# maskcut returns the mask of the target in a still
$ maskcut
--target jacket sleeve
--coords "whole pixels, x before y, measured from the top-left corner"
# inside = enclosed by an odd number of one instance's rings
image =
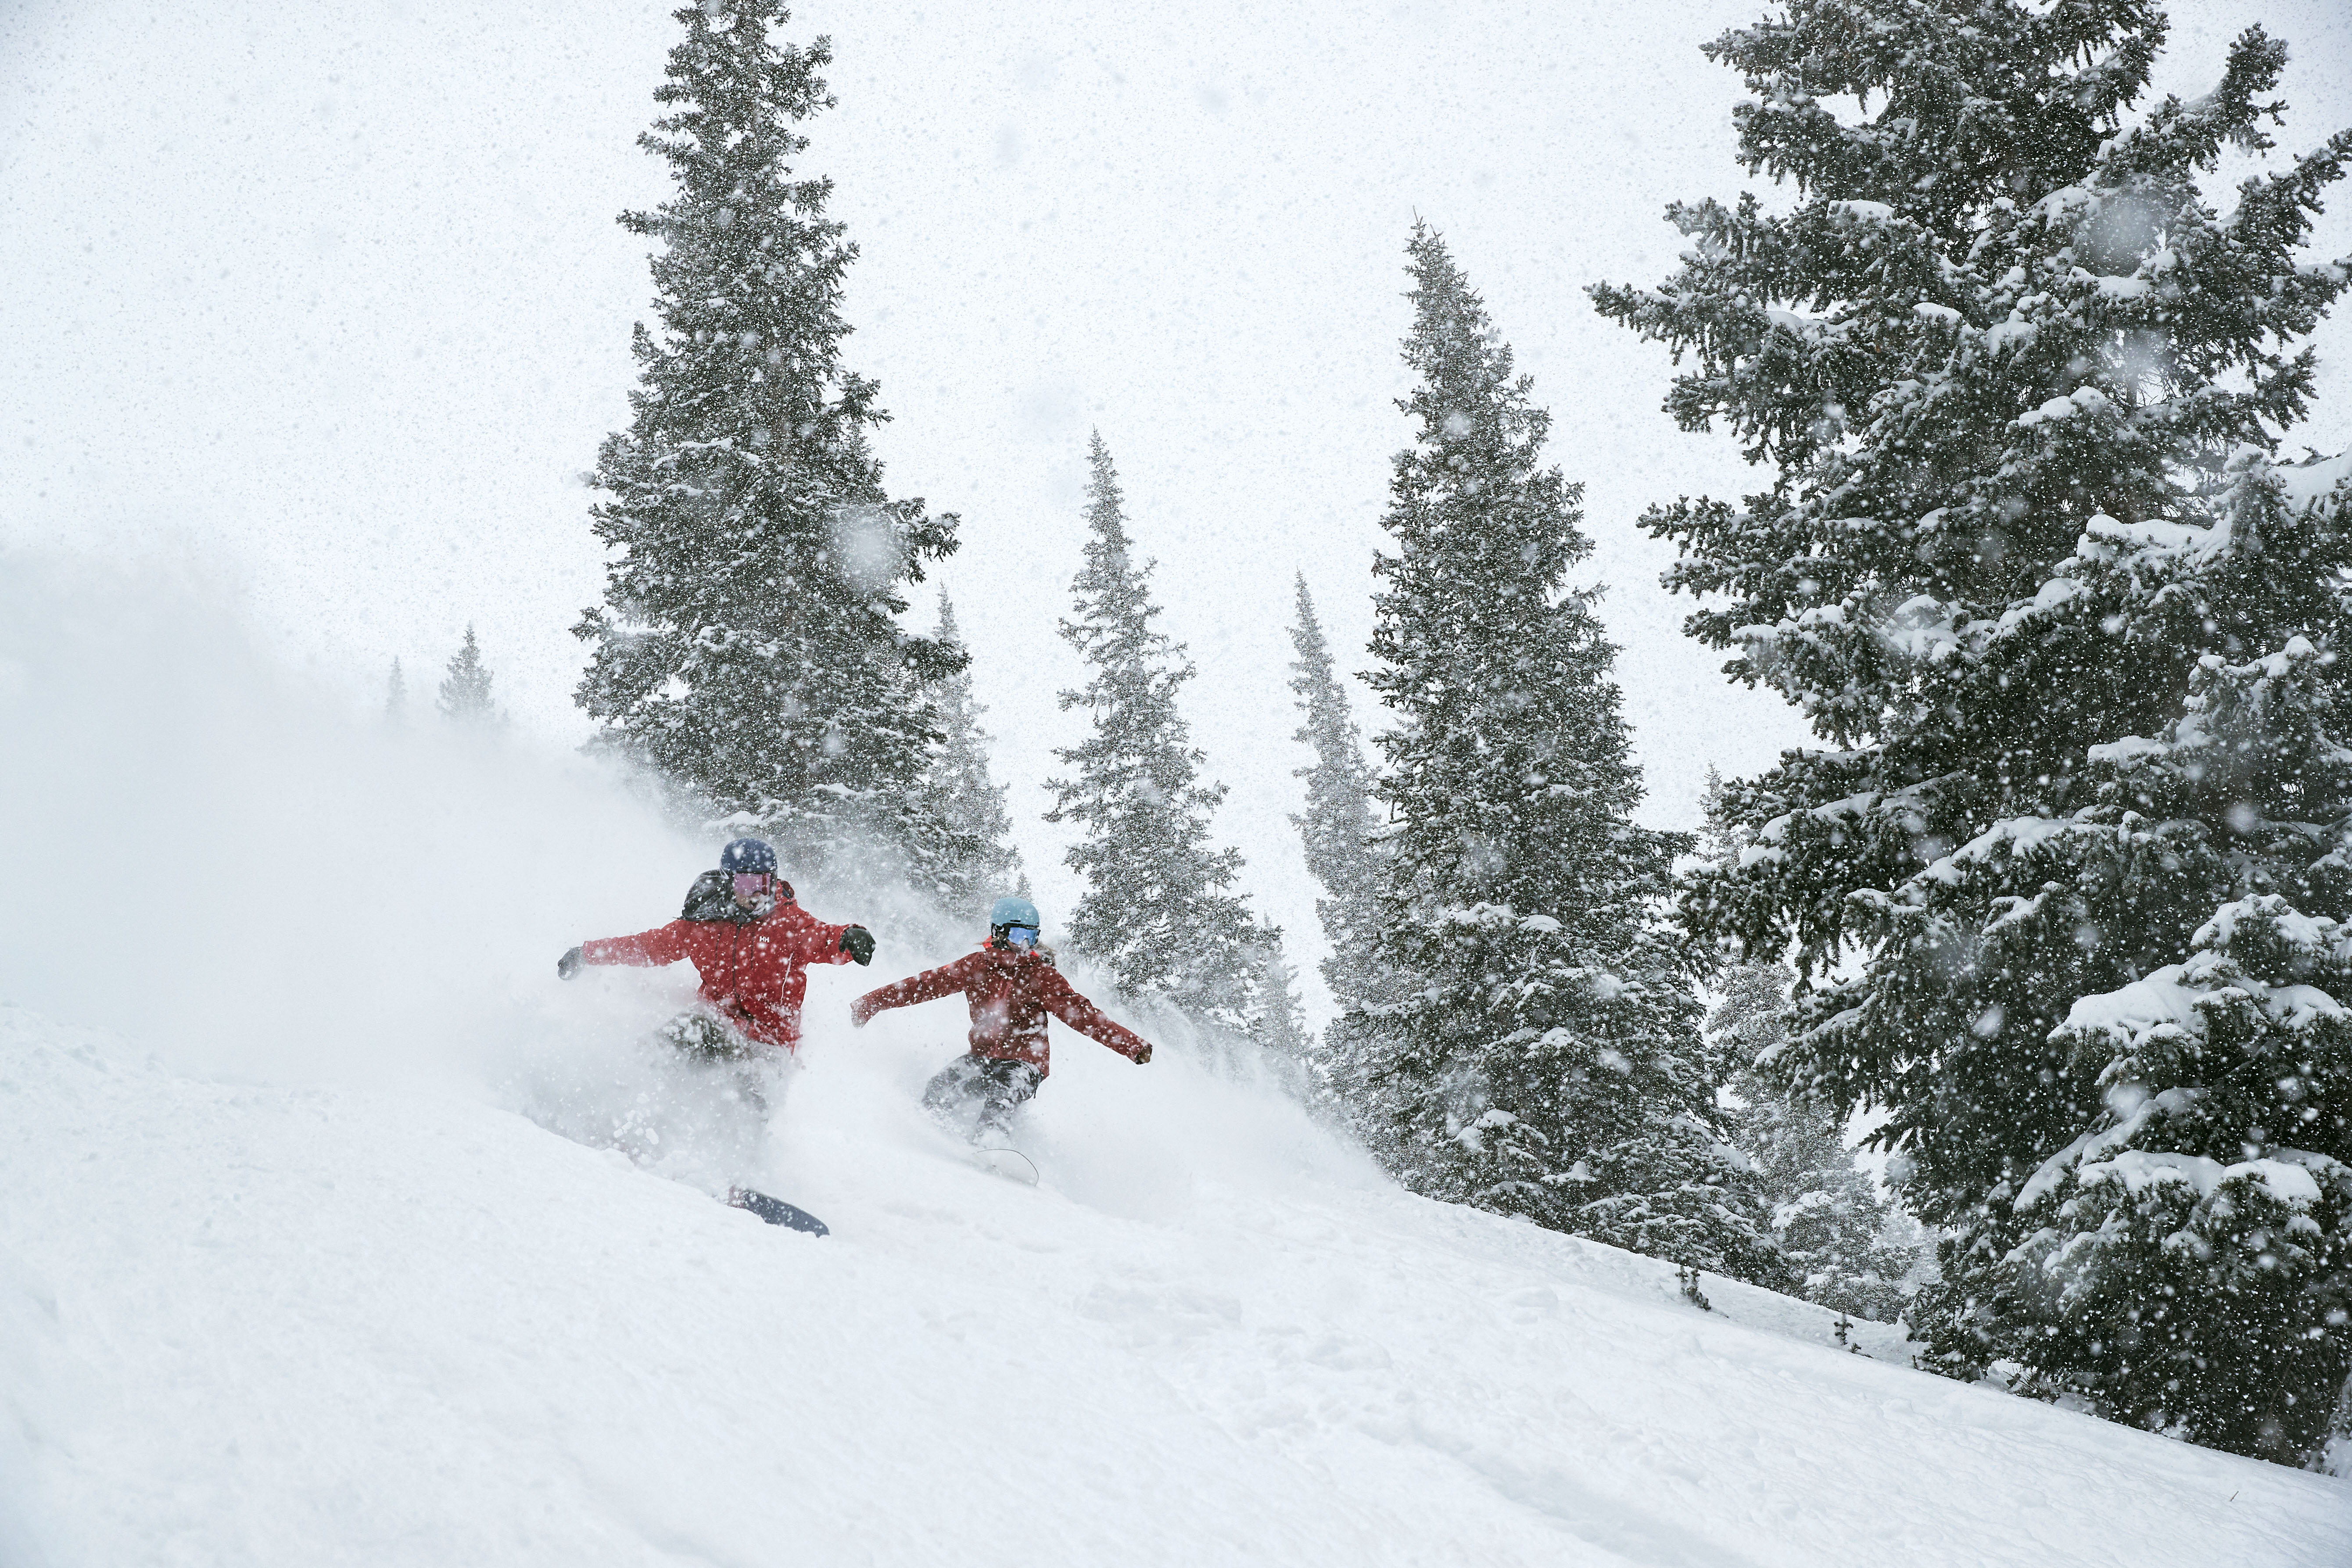
[[[1066,1024],[1130,1060],[1148,1048],[1143,1039],[1111,1019],[1096,1004],[1076,991],[1057,970],[1046,968],[1039,972],[1034,993],[1039,1004]]]
[[[691,924],[682,919],[643,933],[614,938],[591,940],[581,944],[582,961],[590,965],[616,965],[656,967],[677,962],[688,956],[687,941]]]
[[[852,1019],[861,1025],[879,1011],[917,1004],[962,991],[973,959],[966,957],[885,986],[859,997],[852,1005]]]
[[[849,924],[834,925],[819,921],[802,909],[803,923],[795,934],[793,954],[803,964],[838,964],[851,962],[849,956],[842,950],[841,939]]]

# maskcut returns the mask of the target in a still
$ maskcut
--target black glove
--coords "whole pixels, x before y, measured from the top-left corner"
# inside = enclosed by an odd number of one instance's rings
[[[574,977],[583,963],[581,946],[575,946],[564,953],[559,960],[557,967],[559,977],[567,980]]]
[[[873,936],[863,925],[852,925],[845,928],[840,940],[840,950],[848,954],[855,962],[862,966],[870,964],[877,945]]]
[[[1132,1059],[1137,1065],[1145,1064],[1150,1062],[1154,1049],[1149,1042],[1145,1042],[1139,1052],[1134,1055]]]

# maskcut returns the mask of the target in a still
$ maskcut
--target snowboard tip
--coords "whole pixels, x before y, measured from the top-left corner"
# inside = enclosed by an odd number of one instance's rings
[[[820,1237],[829,1235],[829,1228],[820,1219],[797,1207],[754,1189],[730,1186],[727,1201],[730,1207],[744,1209],[768,1223]]]
[[[973,1152],[975,1162],[983,1169],[1024,1185],[1035,1186],[1039,1180],[1039,1173],[1034,1162],[1017,1150],[1003,1147],[976,1147]]]

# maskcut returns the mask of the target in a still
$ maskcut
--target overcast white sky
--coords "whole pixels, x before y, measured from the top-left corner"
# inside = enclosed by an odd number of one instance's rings
[[[1053,630],[1078,559],[1085,436],[1098,426],[1113,448],[1171,629],[1201,665],[1187,710],[1230,799],[1219,829],[1249,857],[1248,883],[1307,969],[1322,948],[1287,813],[1297,805],[1286,667],[1291,574],[1303,570],[1353,668],[1369,629],[1370,561],[1402,417],[1402,245],[1416,213],[1443,229],[1555,417],[1552,456],[1585,485],[1594,561],[1659,824],[1688,826],[1706,765],[1748,771],[1802,735],[1778,700],[1727,685],[1655,582],[1669,556],[1632,526],[1651,501],[1750,483],[1727,442],[1679,434],[1661,413],[1667,360],[1595,317],[1580,290],[1595,279],[1657,281],[1675,260],[1665,203],[1738,190],[1728,118],[1739,84],[1697,46],[1763,9],[1742,3],[1333,5],[949,3],[887,8],[820,0],[795,14],[794,36],[833,35],[838,108],[808,128],[863,257],[851,277],[849,362],[878,379],[896,420],[880,443],[894,489],[962,515],[964,549],[947,567],[1026,853],[1050,915],[1075,896],[1039,785],[1076,732],[1053,695],[1082,676]],[[650,297],[642,248],[612,217],[664,193],[659,165],[634,148],[676,28],[664,4],[133,4],[76,0],[0,11],[0,542],[195,552],[235,561],[255,622],[287,657],[372,700],[394,654],[426,685],[471,620],[527,736],[558,746],[585,734],[569,697],[582,655],[568,628],[602,582],[578,475],[625,413],[628,331]],[[2211,85],[2229,37],[2257,19],[2293,45],[2286,151],[2352,123],[2352,6],[2220,1],[2179,5],[2159,85],[2189,94]],[[2315,445],[2352,441],[2352,327],[2335,322]],[[2352,251],[2352,194],[2340,191],[2322,249]]]

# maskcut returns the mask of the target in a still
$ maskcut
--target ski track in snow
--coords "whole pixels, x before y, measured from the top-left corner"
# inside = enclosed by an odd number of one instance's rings
[[[1908,1370],[1897,1330],[1858,1324],[1864,1355],[1839,1353],[1825,1312],[1709,1276],[1710,1313],[1681,1300],[1669,1265],[1395,1192],[1265,1089],[1181,1060],[1145,1070],[1067,1044],[1024,1134],[1045,1177],[1032,1190],[975,1170],[912,1112],[912,1090],[942,1052],[933,1023],[815,1039],[751,1176],[834,1226],[823,1240],[785,1232],[502,1109],[450,1095],[177,1077],[113,1038],[0,1010],[0,1560],[29,1564],[1510,1563],[1725,1568],[1868,1564],[2339,1565],[2352,1560],[2352,1489]]]

